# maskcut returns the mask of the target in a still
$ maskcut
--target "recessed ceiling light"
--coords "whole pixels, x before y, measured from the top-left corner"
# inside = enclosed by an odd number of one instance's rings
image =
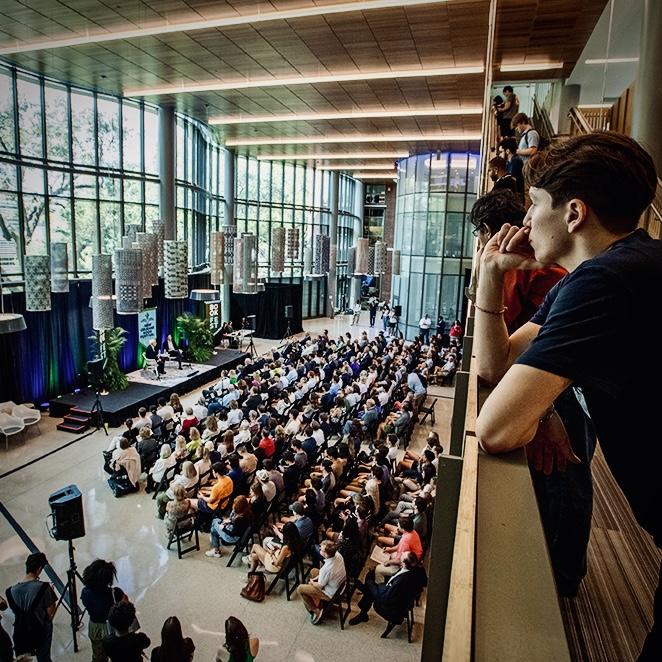
[[[341,153],[342,152],[314,154],[316,153],[292,154],[284,154],[258,155],[257,160],[324,160],[347,159],[374,159],[397,158],[404,158],[409,156],[409,151],[375,152]]]
[[[387,174],[387,173],[380,174],[365,172],[353,172],[352,177],[359,179],[378,179],[382,180],[391,179],[396,179],[396,173]]]
[[[564,64],[563,62],[555,62],[551,63],[532,63],[510,64],[500,64],[500,71],[505,72],[523,72],[530,71],[551,70],[563,68]]]
[[[262,11],[258,13],[228,16],[185,22],[168,22],[149,27],[124,30],[119,30],[66,38],[23,42],[17,41],[14,46],[5,46],[0,49],[0,55],[89,44],[144,37],[181,32],[187,32],[275,21],[352,12],[368,11],[393,7],[438,4],[448,0],[364,0],[328,5],[320,5],[277,11]]]
[[[271,138],[246,138],[228,139],[225,144],[229,147],[244,146],[303,144],[331,144],[354,143],[387,142],[469,141],[481,139],[481,133],[450,134],[400,134],[386,135],[382,134],[370,135],[363,134],[351,135],[299,137]]]
[[[594,65],[604,64],[621,63],[632,63],[640,61],[638,57],[624,57],[622,58],[609,58],[587,59],[585,60],[585,64]]]
[[[423,109],[383,110],[367,111],[344,111],[311,113],[297,113],[277,115],[253,116],[248,115],[243,117],[222,116],[209,118],[209,125],[228,125],[266,123],[298,121],[309,121],[341,119],[385,118],[396,117],[415,117],[465,115],[477,115],[482,113],[482,107],[451,107],[453,108]]]
[[[367,163],[359,164],[340,163],[332,165],[321,165],[317,166],[317,170],[383,170],[394,171],[395,167],[393,163],[387,164],[365,164]]]
[[[223,81],[217,80],[185,85],[172,85],[150,88],[130,88],[123,91],[126,96],[150,96],[174,94],[245,89],[308,84],[317,84],[372,80],[432,77],[483,73],[484,69],[483,64],[452,67],[441,67],[425,69],[403,70],[393,70],[389,69],[375,72],[361,72],[315,76],[276,77],[264,78],[252,80],[246,79],[231,81]]]

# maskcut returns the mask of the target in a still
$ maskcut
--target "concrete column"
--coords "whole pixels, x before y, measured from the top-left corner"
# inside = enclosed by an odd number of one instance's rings
[[[159,169],[161,186],[160,187],[160,216],[164,223],[164,239],[176,239],[175,203],[176,187],[175,183],[176,169],[176,144],[175,140],[176,126],[175,111],[173,107],[160,106],[159,111]]]
[[[662,3],[658,0],[644,0],[641,42],[638,76],[635,87],[632,121],[632,135],[651,155],[655,163],[658,174],[662,173],[662,124],[658,115],[662,102],[662,86],[659,81],[659,64],[662,60]]]
[[[337,254],[338,221],[339,203],[339,175],[338,171],[332,171],[330,181],[330,207],[331,215],[329,228],[330,244],[329,269],[327,281],[327,301],[326,308],[328,317],[333,318],[334,316],[337,285],[337,272],[336,268]]]
[[[363,237],[364,227],[364,216],[365,188],[363,182],[357,180],[355,204],[355,210],[357,217],[355,220],[353,240],[356,247],[357,239]],[[352,307],[356,301],[360,299],[361,276],[351,278],[349,298],[350,300],[350,307]]]
[[[569,134],[571,129],[571,122],[567,114],[571,108],[579,105],[580,100],[581,86],[576,84],[571,85],[562,85],[560,92],[559,106],[558,127],[558,134]]]
[[[235,210],[235,151],[226,148],[223,153],[223,171],[224,173],[222,183],[224,203],[223,225],[227,226],[236,225]],[[232,268],[226,264],[224,272],[224,283],[221,288],[221,311],[222,321],[226,322],[230,321],[230,312]]]

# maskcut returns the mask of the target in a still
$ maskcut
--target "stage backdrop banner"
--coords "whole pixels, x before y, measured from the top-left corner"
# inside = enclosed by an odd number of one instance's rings
[[[215,334],[221,325],[221,301],[210,301],[208,302],[204,302],[205,308],[205,318],[208,322],[212,334]]]
[[[151,339],[157,339],[157,345],[160,352],[159,339],[157,332],[157,327],[156,308],[150,308],[138,313],[138,339],[139,343],[138,354],[138,363],[141,368],[144,362],[142,355]]]

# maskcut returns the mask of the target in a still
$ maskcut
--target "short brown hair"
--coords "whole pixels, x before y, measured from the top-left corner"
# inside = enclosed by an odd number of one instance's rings
[[[574,137],[552,146],[549,150],[537,153],[527,161],[524,171],[527,188],[533,187],[545,190],[552,197],[552,205],[556,207],[574,198],[579,198],[596,214],[602,226],[609,231],[617,234],[634,230],[637,226],[640,216],[654,198],[657,185],[655,165],[650,155],[634,140],[624,135],[613,132],[597,132]]]
[[[525,113],[521,112],[513,116],[511,123],[511,128],[515,128],[519,124],[529,124],[529,118]]]

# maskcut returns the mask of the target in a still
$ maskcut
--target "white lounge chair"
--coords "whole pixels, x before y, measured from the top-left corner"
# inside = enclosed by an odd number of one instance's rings
[[[25,425],[22,419],[3,412],[0,415],[0,434],[5,435],[6,449],[8,451],[9,441],[9,437],[20,433],[22,434],[25,428]]]
[[[21,419],[26,427],[33,425],[37,425],[37,429],[40,435],[41,433],[39,426],[39,422],[41,418],[41,413],[38,409],[30,408],[24,405],[16,405],[12,411],[12,416]]]

